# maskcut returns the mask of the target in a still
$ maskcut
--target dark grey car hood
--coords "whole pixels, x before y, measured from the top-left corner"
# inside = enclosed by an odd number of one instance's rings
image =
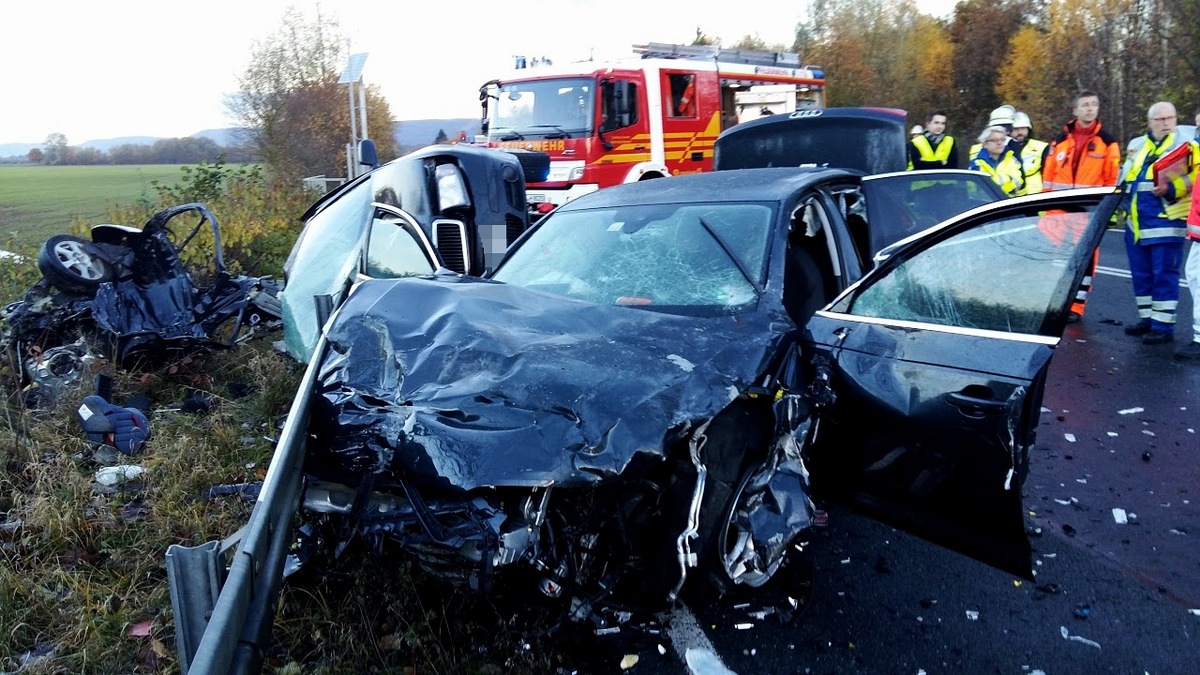
[[[661,454],[676,435],[711,417],[756,382],[790,324],[779,312],[747,311],[736,315],[693,317],[625,307],[594,305],[495,282],[448,276],[370,281],[361,284],[341,308],[328,333],[330,345],[320,372],[322,397],[316,417],[334,424],[325,430],[330,456],[345,464],[357,462],[356,471],[376,471],[460,489],[491,486],[581,485],[618,473],[639,453]]]

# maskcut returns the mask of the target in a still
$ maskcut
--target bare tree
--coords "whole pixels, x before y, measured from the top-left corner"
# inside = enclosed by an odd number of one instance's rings
[[[44,163],[48,165],[53,165],[62,164],[66,161],[69,147],[67,138],[63,133],[56,132],[48,135],[44,143]]]
[[[248,66],[239,81],[241,89],[227,100],[228,109],[247,131],[249,145],[256,150],[261,160],[276,176],[286,179],[315,174],[340,175],[345,168],[345,146],[350,137],[350,115],[345,86],[337,83],[347,56],[346,42],[336,21],[317,12],[311,22],[297,9],[290,7],[285,13],[276,32],[255,45]],[[366,88],[368,127],[374,130],[381,160],[395,157],[392,112],[376,86]]]

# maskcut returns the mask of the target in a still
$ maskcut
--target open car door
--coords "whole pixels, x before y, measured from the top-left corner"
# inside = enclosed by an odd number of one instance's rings
[[[820,412],[817,431],[807,450],[814,490],[855,507],[883,521],[1017,575],[1031,579],[1030,547],[1025,531],[1020,492],[1039,415],[1049,361],[1065,326],[1069,302],[1121,196],[1111,188],[1095,188],[1021,197],[967,213],[883,251],[879,265],[808,322],[808,341],[819,367],[827,368],[835,401]]]

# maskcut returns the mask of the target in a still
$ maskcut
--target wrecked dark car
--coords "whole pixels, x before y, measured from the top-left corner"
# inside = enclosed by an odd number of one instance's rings
[[[302,217],[305,224],[285,266],[285,288],[281,294],[287,353],[305,363],[310,358],[322,326],[331,311],[338,306],[354,283],[371,278],[390,278],[431,273],[440,268],[462,274],[481,275],[493,269],[508,246],[526,229],[528,222],[524,204],[524,182],[529,173],[544,170],[545,153],[512,153],[487,150],[465,145],[437,145],[424,148],[376,168],[318,200]]]
[[[438,579],[482,590],[517,585],[561,605],[566,619],[604,624],[632,608],[661,609],[682,598],[702,603],[742,587],[764,587],[787,563],[814,524],[814,496],[842,500],[902,528],[1021,576],[1032,575],[1020,497],[1048,365],[1066,323],[1068,299],[1120,198],[1112,188],[1080,189],[994,202],[972,174],[944,178],[971,209],[912,235],[944,195],[928,188],[942,178],[809,167],[724,171],[608,188],[561,206],[520,237],[485,279],[450,273],[362,281],[349,292],[318,340],[248,528],[224,578],[216,544],[170,549],[168,567],[182,659],[200,672],[221,672],[261,661],[297,503],[303,519],[302,542],[342,549],[353,540],[411,560]],[[1062,219],[1080,236],[1055,244],[1040,233],[1044,219]]]
[[[51,390],[78,379],[95,359],[111,358],[124,368],[152,365],[202,349],[233,346],[253,327],[280,320],[274,279],[232,274],[226,269],[221,249],[219,222],[205,205],[191,202],[154,213],[142,228],[108,224],[93,226],[90,241],[67,233],[50,237],[41,247],[37,263],[44,277],[28,291],[23,299],[4,307],[1,343],[31,385]],[[205,284],[199,284],[181,263],[180,254],[206,226],[210,229],[213,261]]]
[[[1090,238],[1059,250],[1036,228],[1040,217],[1091,218],[1090,235],[1098,235],[1114,200],[1111,189],[992,205],[887,249],[880,267],[863,277],[880,242],[854,237],[849,204],[872,200],[871,181],[837,170],[766,169],[712,174],[605,190],[563,206],[534,227],[487,280],[448,275],[364,283],[348,298],[327,330],[328,351],[320,363],[302,508],[344,543],[353,536],[405,550],[432,575],[484,589],[525,571],[545,595],[569,598],[573,618],[587,619],[607,606],[664,606],[692,586],[700,598],[767,582],[812,522],[811,486],[843,494],[921,534],[1024,577],[1030,573],[1019,495],[1048,359],[1062,331],[1068,292]]]

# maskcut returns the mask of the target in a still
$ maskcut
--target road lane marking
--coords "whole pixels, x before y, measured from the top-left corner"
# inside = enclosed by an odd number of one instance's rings
[[[668,631],[675,652],[686,665],[691,675],[737,675],[733,671],[726,667],[688,607],[683,604],[673,612]]]

